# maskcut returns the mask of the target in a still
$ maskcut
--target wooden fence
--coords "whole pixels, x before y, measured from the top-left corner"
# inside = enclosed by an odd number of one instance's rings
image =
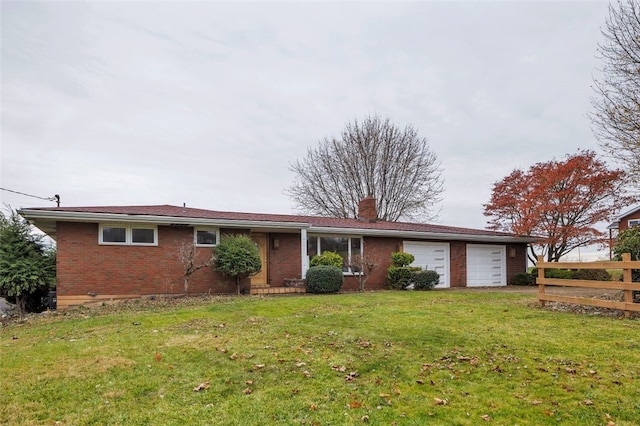
[[[622,261],[573,262],[545,262],[542,256],[538,256],[538,262],[536,266],[538,273],[537,283],[539,288],[538,299],[542,306],[548,301],[595,306],[622,310],[628,318],[632,312],[640,312],[640,303],[633,303],[633,291],[640,291],[640,283],[632,281],[632,269],[640,269],[640,261],[631,261],[630,253],[624,253]],[[600,281],[568,279],[545,278],[545,269],[623,269],[623,281]],[[550,286],[577,287],[585,288],[619,290],[623,292],[622,301],[616,301],[559,295],[546,293],[545,289]]]

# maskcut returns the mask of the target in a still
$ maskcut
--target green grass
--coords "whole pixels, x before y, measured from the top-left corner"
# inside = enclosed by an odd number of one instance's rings
[[[223,425],[296,424],[467,425],[485,424],[518,425],[536,424],[629,425],[640,423],[640,323],[636,320],[606,318],[548,311],[537,307],[533,295],[486,291],[385,292],[320,296],[220,298],[184,305],[85,310],[55,315],[5,327],[0,335],[0,424],[158,424],[219,424]],[[209,387],[196,393],[193,388],[206,381]]]

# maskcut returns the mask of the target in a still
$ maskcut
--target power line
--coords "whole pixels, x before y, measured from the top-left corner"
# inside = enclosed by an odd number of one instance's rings
[[[59,208],[60,202],[60,196],[57,194],[52,197],[42,197],[21,192],[4,188],[0,188],[0,190],[1,190],[21,195],[25,196],[44,200],[49,201],[53,201],[57,203],[57,204]]]

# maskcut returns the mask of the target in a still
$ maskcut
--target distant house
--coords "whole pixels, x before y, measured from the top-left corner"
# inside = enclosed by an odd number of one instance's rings
[[[263,266],[262,271],[244,282],[243,291],[254,294],[305,291],[297,287],[286,287],[305,276],[311,257],[324,251],[336,251],[346,259],[357,254],[364,254],[378,265],[367,282],[367,289],[384,289],[391,253],[398,251],[411,252],[415,257],[414,265],[438,271],[441,278],[439,287],[505,286],[514,275],[527,271],[526,249],[532,238],[507,233],[428,224],[377,221],[374,198],[365,198],[360,204],[360,219],[349,219],[293,215],[223,212],[167,205],[34,208],[23,209],[18,212],[57,242],[57,300],[59,308],[106,300],[183,293],[183,268],[178,256],[179,246],[193,241],[202,256],[206,256],[226,233],[248,233],[258,246]],[[196,272],[190,279],[189,292],[194,294],[211,293],[234,293],[234,284],[207,267]],[[345,290],[357,290],[357,282],[353,272],[345,266]]]
[[[640,206],[636,207],[623,213],[619,216],[608,226],[609,232],[609,238],[610,258],[612,255],[612,250],[616,243],[616,238],[618,233],[627,229],[635,227],[640,225]]]
[[[640,206],[637,207],[626,212],[617,217],[615,221],[611,223],[608,227],[608,229],[613,230],[618,230],[618,232],[637,226],[640,226]]]

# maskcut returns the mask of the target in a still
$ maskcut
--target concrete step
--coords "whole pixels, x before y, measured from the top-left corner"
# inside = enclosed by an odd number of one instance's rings
[[[258,288],[254,287],[250,289],[250,294],[255,295],[270,295],[285,294],[306,293],[306,288],[296,287],[274,287]]]

